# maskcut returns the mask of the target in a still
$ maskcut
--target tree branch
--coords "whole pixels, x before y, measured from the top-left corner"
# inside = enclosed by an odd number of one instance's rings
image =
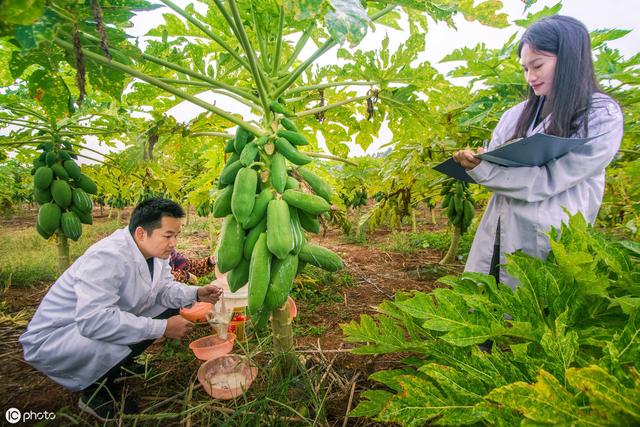
[[[110,60],[89,50],[82,49],[84,55],[94,61],[105,66],[117,69],[123,72],[164,90],[180,98],[188,101],[207,110],[216,114],[258,136],[267,135],[266,131],[251,125],[229,113],[210,104],[161,81],[132,68],[113,60]],[[58,45],[70,51],[73,51],[73,45],[57,37],[53,37],[53,42]]]
[[[282,69],[287,70],[290,68],[306,44],[310,37],[313,28],[315,24],[311,23],[303,33],[298,40],[290,58],[289,59]]]
[[[229,5],[237,28],[241,43],[243,45],[251,67],[255,82],[259,92],[264,111],[266,117],[270,116],[269,103],[269,97],[267,93],[263,78],[262,71],[258,65],[256,56],[251,45],[244,27],[242,23],[242,20],[235,0],[228,0]]]
[[[234,135],[225,133],[223,132],[196,132],[188,134],[191,137],[210,136],[228,138],[234,138]]]
[[[304,154],[310,157],[321,158],[339,161],[350,165],[357,166],[357,164],[349,160],[336,156],[329,154],[310,152],[306,152],[300,151],[300,153]]]
[[[314,61],[338,43],[335,38],[331,37],[313,54],[295,70],[293,72],[285,82],[278,88],[276,90],[274,94],[274,98],[279,97]],[[392,5],[381,10],[370,17],[371,20],[374,21],[391,12],[396,6]]]
[[[349,103],[361,101],[366,99],[369,97],[366,95],[358,97],[350,98],[336,103],[323,106],[299,112],[295,114],[295,117],[303,117],[309,115],[314,114],[344,105]]]
[[[370,86],[379,85],[381,82],[355,81],[348,81],[344,82],[335,82],[319,84],[307,86],[302,86],[286,91],[286,94],[290,94],[292,95],[300,92],[317,90],[322,89],[333,87],[342,86]]]
[[[224,49],[230,54],[244,67],[248,70],[250,69],[248,63],[240,57],[240,55],[218,36],[212,32],[201,23],[192,16],[169,0],[160,0],[166,5],[180,15],[186,19],[202,31]]]
[[[284,9],[282,4],[279,9],[279,14],[278,33],[276,39],[276,46],[272,68],[271,75],[276,77],[278,72],[281,53],[283,33],[284,19]]]
[[[158,80],[168,83],[183,85],[189,85],[203,87],[208,88],[210,92],[221,94],[227,96],[240,102],[255,110],[262,111],[262,107],[244,98],[233,93],[231,93],[223,89],[217,89],[212,85],[208,83],[204,82],[198,82],[190,80],[181,80],[175,79],[161,78]]]
[[[208,83],[215,87],[227,90],[254,102],[259,102],[257,98],[250,93],[237,87],[223,83],[204,75],[200,74],[189,69],[153,56],[147,54],[143,54],[142,57],[150,61],[179,72],[193,77],[200,80]]]

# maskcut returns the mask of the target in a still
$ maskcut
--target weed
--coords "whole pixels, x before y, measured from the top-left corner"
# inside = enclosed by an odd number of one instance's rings
[[[43,281],[54,281],[59,275],[57,267],[57,248],[54,237],[46,241],[36,233],[35,228],[19,229],[10,229],[2,228],[3,237],[0,241],[0,289],[5,289],[11,286],[28,287]],[[116,221],[94,223],[96,224],[83,227],[83,234],[77,242],[70,242],[70,256],[73,261],[84,253],[89,246],[123,226]]]
[[[395,232],[390,235],[389,242],[380,245],[379,247],[383,250],[407,254],[430,248],[442,252],[446,252],[451,242],[451,234],[447,231],[438,231],[436,232],[420,232],[416,233],[410,232]],[[464,234],[460,241],[459,254],[464,257],[468,254],[475,232],[475,228]]]

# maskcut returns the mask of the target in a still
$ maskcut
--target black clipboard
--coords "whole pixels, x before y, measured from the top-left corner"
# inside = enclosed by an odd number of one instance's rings
[[[506,143],[491,151],[476,155],[476,157],[502,166],[513,167],[541,166],[552,160],[559,158],[587,142],[603,135],[581,138],[564,138],[541,133],[537,133],[529,137],[515,140]],[[433,167],[433,169],[457,179],[469,182],[475,182],[466,172],[466,170],[451,158]]]

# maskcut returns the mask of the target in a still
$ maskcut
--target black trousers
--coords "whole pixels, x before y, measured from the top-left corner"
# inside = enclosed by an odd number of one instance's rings
[[[490,267],[489,275],[495,276],[496,283],[500,283],[500,271],[499,267],[500,261],[500,219],[499,217],[497,224],[496,234],[494,244],[493,252]]]
[[[119,362],[105,374],[83,391],[92,391],[101,386],[109,388],[113,385],[115,380],[120,376],[122,367],[124,366],[131,365],[136,357],[143,353],[155,340],[151,339],[128,345],[132,352]],[[153,319],[167,319],[179,313],[179,309],[167,309]]]

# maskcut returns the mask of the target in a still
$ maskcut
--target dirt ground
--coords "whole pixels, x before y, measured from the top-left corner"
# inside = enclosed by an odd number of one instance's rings
[[[380,230],[370,237],[367,245],[359,245],[346,241],[338,230],[330,230],[324,235],[314,237],[314,242],[329,248],[340,254],[345,262],[347,272],[353,277],[353,284],[343,288],[343,302],[322,304],[309,312],[303,305],[298,308],[308,322],[324,331],[321,336],[296,336],[296,347],[300,354],[319,354],[332,365],[334,371],[340,373],[342,378],[351,379],[351,384],[338,384],[338,390],[327,403],[328,416],[330,425],[342,425],[347,408],[351,387],[354,391],[351,409],[357,405],[360,392],[372,386],[367,377],[376,370],[392,368],[397,358],[386,356],[356,356],[347,351],[353,346],[344,342],[339,324],[359,319],[359,315],[375,313],[375,307],[386,299],[392,299],[395,292],[413,290],[428,291],[434,287],[437,274],[428,274],[428,267],[435,265],[442,256],[439,251],[427,249],[407,254],[381,251],[378,244],[389,240],[388,230]],[[20,325],[0,317],[0,408],[27,408],[33,411],[55,411],[61,408],[74,408],[79,394],[68,392],[26,364],[22,357],[22,351],[17,339],[26,326],[27,316]],[[41,283],[28,289],[10,287],[3,296],[12,315],[23,309],[35,310],[51,283]],[[194,253],[207,250],[207,233],[197,233],[189,237],[188,246]],[[10,219],[11,227],[30,226],[32,219],[27,216]],[[366,420],[349,419],[347,425],[369,425]],[[450,274],[462,271],[462,264],[451,267]],[[424,230],[435,227],[425,221],[419,228]],[[95,221],[105,221],[106,211],[104,217],[97,217]],[[1,221],[0,225],[7,226],[6,221]]]

